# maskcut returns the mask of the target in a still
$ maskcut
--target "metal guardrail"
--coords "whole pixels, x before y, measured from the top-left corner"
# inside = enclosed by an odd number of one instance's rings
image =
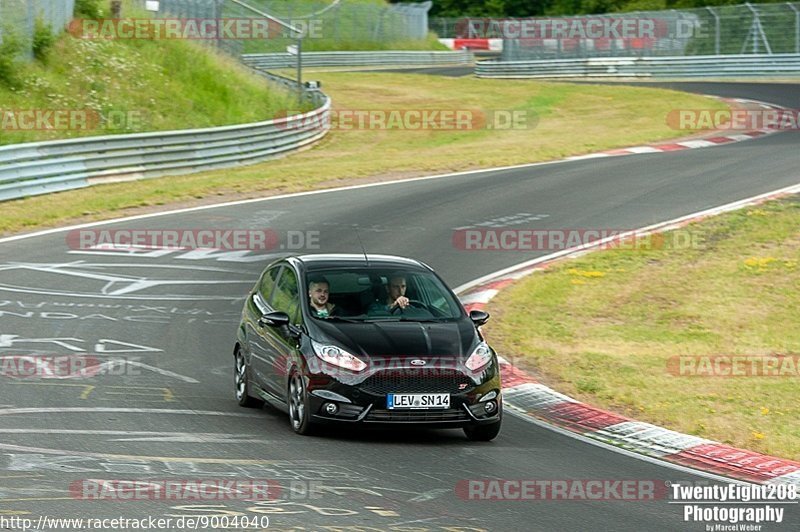
[[[481,61],[476,64],[475,72],[477,77],[488,78],[565,78],[654,77],[658,78],[669,77],[707,78],[716,77],[800,76],[800,54],[787,54],[757,55],[744,55],[657,57],[595,58],[562,60],[516,61]]]
[[[331,103],[328,97],[321,95],[323,102],[321,106],[308,113],[256,123],[212,128],[126,135],[115,135],[0,146],[0,201],[34,195],[86,187],[105,182],[124,181],[169,175],[175,175],[252,163],[275,157],[308,146],[327,134]]]
[[[354,52],[304,52],[302,56],[303,66],[381,66],[406,65],[470,64],[473,60],[472,54],[468,51],[358,51]],[[296,56],[286,53],[267,53],[263,54],[243,54],[242,59],[245,64],[253,68],[259,69],[290,68],[296,66]]]
[[[297,80],[283,76],[270,72],[264,70],[252,69],[254,73],[267,79],[267,81],[290,91],[298,91],[298,86]],[[304,86],[302,97],[308,102],[312,104],[315,108],[324,105],[327,97],[320,89],[310,89]]]

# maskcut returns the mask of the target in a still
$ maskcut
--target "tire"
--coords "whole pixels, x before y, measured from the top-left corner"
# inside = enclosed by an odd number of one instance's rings
[[[301,374],[295,369],[293,369],[289,378],[287,400],[289,408],[289,419],[292,429],[298,434],[305,435],[309,435],[315,432],[316,427],[310,419],[310,410],[307,392],[304,380]]]
[[[501,410],[500,419],[493,423],[484,425],[476,425],[468,427],[464,427],[464,432],[467,438],[471,441],[490,441],[497,437],[501,429],[502,421],[502,412]]]
[[[235,353],[234,379],[235,389],[235,396],[239,405],[245,407],[261,407],[264,402],[249,395],[250,390],[247,364],[241,350],[237,349]]]

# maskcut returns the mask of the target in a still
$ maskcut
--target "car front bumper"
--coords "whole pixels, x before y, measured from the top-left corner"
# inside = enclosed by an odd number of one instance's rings
[[[309,407],[314,423],[346,423],[366,425],[417,425],[435,428],[458,428],[496,423],[502,415],[502,401],[500,377],[496,362],[481,374],[477,385],[469,375],[463,375],[466,386],[463,390],[447,389],[454,384],[451,379],[438,380],[433,378],[428,385],[423,381],[414,382],[414,389],[399,389],[389,392],[391,388],[370,386],[364,382],[357,384],[346,384],[335,378],[323,374],[311,375],[309,379]],[[387,393],[450,393],[450,408],[415,409],[387,408]],[[332,402],[338,407],[336,413],[330,414],[325,407]],[[492,402],[495,406],[490,412],[486,412],[486,402]],[[486,400],[491,392],[495,392],[495,398]]]

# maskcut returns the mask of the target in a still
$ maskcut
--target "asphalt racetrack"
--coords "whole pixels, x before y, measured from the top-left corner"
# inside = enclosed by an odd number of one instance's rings
[[[571,228],[636,228],[798,183],[798,135],[790,132],[713,148],[539,165],[295,196],[107,224],[92,229],[275,229],[284,247],[269,255],[193,251],[85,251],[71,248],[65,231],[0,244],[0,356],[48,355],[93,358],[107,370],[87,379],[0,377],[0,518],[172,518],[203,516],[269,518],[271,530],[395,530],[399,531],[562,530],[706,530],[704,521],[684,521],[684,509],[662,494],[653,500],[526,500],[481,500],[460,489],[471,479],[632,482],[663,487],[668,483],[714,483],[706,478],[634,458],[574,439],[508,414],[499,438],[486,444],[469,443],[460,431],[419,431],[331,430],[316,438],[293,435],[285,415],[269,409],[253,410],[238,407],[233,397],[233,344],[243,297],[269,260],[296,247],[303,252],[357,252],[356,228],[368,252],[407,255],[426,261],[453,287],[549,251],[466,251],[453,244],[453,232],[462,227]],[[282,487],[279,497],[261,501],[213,498],[206,500],[87,500],[89,479],[193,482],[206,479],[275,482]],[[659,84],[702,93],[744,97],[796,108],[800,85],[743,83]],[[787,506],[782,523],[761,530],[798,530],[798,506]]]

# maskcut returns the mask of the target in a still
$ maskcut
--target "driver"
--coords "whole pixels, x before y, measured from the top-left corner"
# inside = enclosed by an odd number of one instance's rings
[[[409,304],[409,299],[405,296],[407,285],[405,277],[401,275],[395,275],[389,279],[387,299],[385,303],[389,312],[396,308],[405,309]]]
[[[368,306],[367,314],[382,314],[387,312],[392,313],[397,309],[405,309],[410,306],[411,300],[405,295],[407,287],[406,276],[401,273],[395,273],[388,279],[387,294],[385,299],[377,299]]]

